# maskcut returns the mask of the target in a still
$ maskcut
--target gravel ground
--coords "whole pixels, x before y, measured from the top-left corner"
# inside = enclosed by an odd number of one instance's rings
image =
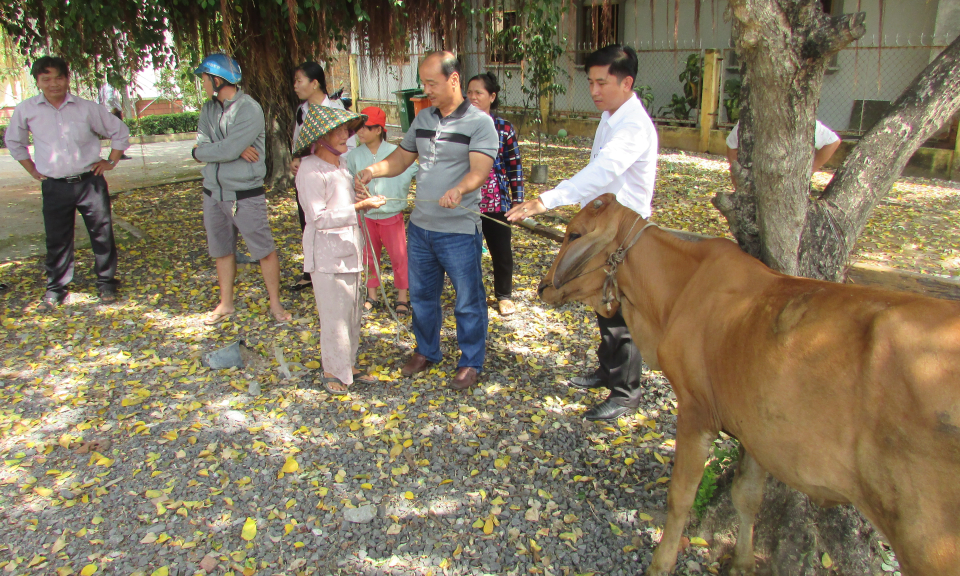
[[[364,318],[360,363],[380,375],[380,384],[356,386],[348,395],[332,397],[316,387],[319,327],[312,293],[283,295],[296,320],[283,326],[270,321],[263,284],[257,269],[243,265],[238,276],[236,316],[218,327],[203,326],[202,319],[216,304],[216,279],[203,232],[199,185],[178,185],[144,190],[118,198],[114,211],[139,234],[117,229],[124,299],[108,307],[95,300],[90,250],[79,250],[74,292],[62,310],[44,315],[34,310],[45,283],[41,257],[0,265],[0,281],[12,285],[0,300],[0,567],[8,574],[134,574],[158,576],[202,574],[618,575],[638,574],[649,562],[665,518],[665,498],[674,446],[675,398],[661,373],[644,373],[645,399],[638,413],[608,425],[583,422],[581,413],[604,398],[602,393],[577,391],[564,385],[567,377],[592,371],[598,339],[593,314],[578,304],[549,309],[536,298],[535,288],[556,254],[556,244],[521,232],[514,233],[518,315],[502,318],[491,308],[486,369],[477,388],[458,394],[445,387],[457,364],[452,290],[447,289],[442,343],[446,360],[421,379],[402,379],[398,369],[413,346],[384,311]],[[960,267],[954,188],[941,182],[901,181],[861,237],[860,259],[881,261],[894,267],[951,275]],[[662,154],[654,219],[673,227],[723,236],[722,218],[708,206],[714,191],[730,185],[721,161],[696,155]],[[272,223],[287,283],[293,280],[302,259],[292,194],[270,196]],[[244,370],[209,370],[200,365],[201,355],[242,338],[260,357]],[[552,184],[585,164],[589,156],[582,142],[570,141],[547,151]],[[679,556],[677,574],[716,573],[719,566],[696,541]],[[273,355],[279,346],[294,373],[286,379]],[[531,197],[546,187],[530,185]]]
[[[197,185],[161,187],[118,199],[116,213],[145,233],[147,241],[120,236],[123,301],[107,307],[93,297],[90,251],[80,251],[75,291],[64,308],[47,316],[34,311],[43,280],[41,260],[31,259],[0,269],[14,287],[0,297],[0,454],[0,568],[11,574],[593,574],[635,574],[648,564],[663,521],[673,441],[675,400],[667,382],[657,373],[645,373],[646,397],[639,413],[609,425],[586,423],[580,415],[604,395],[578,392],[562,384],[570,376],[591,371],[598,339],[593,316],[580,305],[549,309],[536,299],[535,287],[555,255],[556,244],[522,233],[515,234],[518,315],[503,318],[491,307],[486,369],[477,388],[459,394],[445,387],[456,365],[452,289],[446,292],[443,336],[444,362],[419,379],[402,379],[398,369],[413,346],[384,311],[364,318],[360,363],[379,374],[380,384],[357,386],[347,395],[331,397],[315,387],[319,327],[312,294],[284,295],[296,321],[283,326],[270,321],[259,271],[244,265],[238,277],[238,315],[216,328],[202,325],[202,316],[216,304],[215,276],[206,251]],[[293,278],[298,244],[293,199],[273,197],[270,205],[287,278]],[[201,368],[200,355],[241,338],[262,356],[246,370]],[[680,558],[681,571],[707,571],[706,550],[693,546]],[[282,379],[273,347],[280,346],[295,373]]]

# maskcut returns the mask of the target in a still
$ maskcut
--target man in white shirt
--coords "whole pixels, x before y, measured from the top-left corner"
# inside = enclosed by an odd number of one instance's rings
[[[637,55],[633,49],[614,44],[600,49],[588,56],[585,65],[593,101],[602,114],[593,145],[590,163],[574,176],[534,199],[518,205],[507,212],[507,219],[512,222],[542,213],[559,206],[578,203],[582,206],[604,193],[614,193],[620,203],[646,218],[650,217],[658,148],[658,140],[656,130],[648,114],[632,90],[638,71]],[[598,350],[599,367],[591,376],[571,378],[571,385],[582,388],[608,387],[611,391],[606,401],[588,411],[584,416],[587,420],[613,420],[639,406],[642,358],[628,331],[622,315],[619,311],[611,318],[597,317],[602,340]]]
[[[837,134],[818,120],[815,129],[815,149],[813,162],[812,173],[816,173],[833,155],[840,146],[841,140]],[[738,185],[732,164],[738,160],[738,134],[739,122],[737,122],[732,129],[726,140],[727,150],[726,154],[731,166],[730,173],[731,181],[735,191]]]

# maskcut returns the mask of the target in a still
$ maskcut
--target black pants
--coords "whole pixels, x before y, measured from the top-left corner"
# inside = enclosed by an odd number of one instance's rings
[[[508,225],[499,224],[486,218],[482,218],[482,231],[493,262],[494,282],[494,292],[496,300],[511,299],[513,283],[513,259],[511,242],[512,236],[512,227],[507,221],[504,213],[488,213],[484,215]]]
[[[112,227],[111,206],[106,179],[102,176],[88,176],[80,182],[70,183],[49,178],[41,182],[42,202],[47,251],[45,265],[48,279],[47,293],[64,294],[73,278],[75,262],[74,248],[75,213],[79,211],[87,228],[95,258],[96,283],[98,288],[107,285],[117,285],[116,275],[118,256]]]
[[[611,319],[596,315],[601,337],[601,343],[597,352],[599,367],[596,372],[596,376],[606,381],[611,392],[609,398],[615,399],[624,406],[634,408],[639,405],[642,391],[640,385],[642,370],[642,356],[634,342],[620,310]]]
[[[295,188],[294,190],[295,198],[297,203],[298,213],[298,218],[300,226],[301,232],[301,237],[305,227],[306,220],[305,218],[305,214],[299,200],[299,196]],[[309,272],[303,272],[302,277],[303,280],[308,281],[312,279]]]

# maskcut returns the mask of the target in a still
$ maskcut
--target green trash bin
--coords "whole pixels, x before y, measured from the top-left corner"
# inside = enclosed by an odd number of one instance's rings
[[[413,104],[409,99],[422,91],[418,88],[411,89],[405,89],[394,92],[397,99],[398,109],[401,126],[401,129],[405,134],[409,129],[415,116]]]

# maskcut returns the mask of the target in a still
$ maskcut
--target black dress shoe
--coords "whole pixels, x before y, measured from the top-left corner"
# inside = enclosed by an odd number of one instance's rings
[[[576,376],[569,379],[568,382],[569,386],[586,390],[588,389],[607,388],[608,387],[605,381],[595,375],[591,375],[589,376]]]
[[[108,304],[115,303],[119,298],[118,289],[113,285],[102,285],[98,290],[101,302]]]
[[[312,288],[312,281],[308,280],[306,281],[298,280],[297,282],[287,287],[291,291],[298,292],[303,290],[307,288]]]
[[[57,308],[64,303],[68,295],[68,292],[59,293],[47,291],[43,297],[38,307],[39,310],[44,311],[51,311]]]
[[[609,398],[591,409],[584,414],[585,419],[591,421],[605,421],[614,420],[625,414],[632,412],[637,408],[625,407],[615,398]]]

